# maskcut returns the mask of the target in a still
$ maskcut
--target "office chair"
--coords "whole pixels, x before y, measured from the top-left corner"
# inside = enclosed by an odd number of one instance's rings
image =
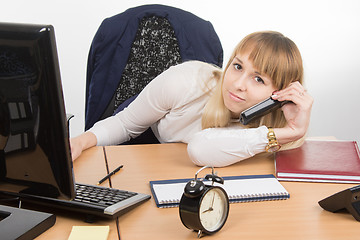
[[[87,69],[85,119],[85,130],[89,129],[96,122],[118,112],[128,105],[152,79],[168,68],[179,63],[190,60],[198,60],[214,64],[222,68],[223,50],[220,41],[211,23],[200,18],[189,12],[172,7],[161,5],[145,5],[140,7],[130,8],[124,12],[104,20],[98,30],[93,40],[89,53]],[[127,144],[142,143],[154,143],[158,142],[149,128],[145,133],[127,143]]]

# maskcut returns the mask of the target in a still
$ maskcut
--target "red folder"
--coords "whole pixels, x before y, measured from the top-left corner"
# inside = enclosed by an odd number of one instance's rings
[[[320,140],[306,140],[302,146],[295,149],[280,151],[275,154],[275,164],[276,176],[278,180],[289,181],[325,182],[348,183],[360,183],[360,158],[359,149],[356,141],[344,141],[332,140],[328,141]]]

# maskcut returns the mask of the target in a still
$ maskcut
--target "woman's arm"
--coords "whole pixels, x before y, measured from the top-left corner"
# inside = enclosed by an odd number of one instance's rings
[[[74,138],[71,138],[70,140],[71,152],[72,156],[72,160],[74,160],[78,158],[81,154],[83,150],[87,149],[96,145],[97,144],[97,140],[95,135],[93,133],[89,132],[86,132]]]
[[[222,167],[230,165],[253,156],[264,151],[268,143],[267,135],[268,129],[265,125],[257,128],[244,129],[240,127],[218,128],[206,129],[195,135],[190,141],[188,145],[188,153],[191,160],[196,164],[201,166],[208,165],[216,167]],[[299,82],[295,82],[285,89],[277,92],[273,98],[282,101],[286,100],[294,102],[286,104],[282,107],[287,124],[284,128],[274,128],[275,135],[280,145],[284,145],[284,149],[300,146],[303,141],[309,125],[310,119],[310,115],[313,102],[313,98],[307,93]]]
[[[73,152],[73,159],[77,158],[86,148],[96,145],[115,145],[126,141],[139,135],[152,125],[164,117],[168,112],[181,106],[188,101],[187,98],[192,98],[194,94],[188,90],[193,88],[192,86],[197,84],[196,80],[202,69],[211,76],[213,68],[208,65],[204,68],[204,63],[190,61],[170,68],[158,76],[147,85],[139,95],[127,108],[115,115],[98,122],[87,132],[71,140]]]
[[[73,161],[80,156],[83,151],[90,147],[98,145],[102,146],[119,144],[139,135],[159,119],[165,115],[169,108],[169,107],[164,104],[171,101],[164,100],[168,95],[164,89],[168,88],[166,81],[171,82],[172,70],[168,70],[168,72],[161,74],[146,86],[136,99],[126,108],[114,116],[111,116],[94,124],[94,126],[84,133],[70,140]]]
[[[187,150],[190,158],[195,164],[201,166],[210,165],[214,167],[222,167],[230,165],[253,156],[264,151],[268,141],[267,136],[268,130],[266,126],[262,126],[257,128],[253,128],[245,129],[241,126],[233,126],[235,127],[217,128],[211,128],[203,130],[195,134],[191,139],[188,144]]]
[[[169,68],[154,79],[145,87],[134,101],[126,108],[114,116],[108,118],[97,123],[89,130],[97,136],[97,145],[113,145],[121,143],[137,136],[143,132],[150,126],[158,127],[153,125],[161,120],[165,120],[168,113],[180,109],[194,99],[194,95],[198,94],[203,95],[202,90],[197,90],[195,92],[191,90],[197,89],[198,83],[197,78],[205,74],[200,73],[204,70],[206,76],[211,75],[213,66],[199,62],[190,61]],[[181,114],[177,117],[181,121]]]

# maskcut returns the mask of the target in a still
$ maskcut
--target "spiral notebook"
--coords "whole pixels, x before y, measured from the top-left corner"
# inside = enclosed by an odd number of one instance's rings
[[[214,185],[222,186],[227,193],[230,201],[230,203],[245,202],[280,200],[288,199],[290,195],[287,191],[273,175],[269,174],[270,175],[257,175],[231,176],[223,177],[224,181],[224,185],[216,183]],[[154,197],[157,207],[161,208],[174,207],[178,206],[184,190],[186,183],[192,179],[173,179],[171,180],[150,181],[150,185],[153,197]],[[211,181],[204,181],[205,184],[211,185]]]

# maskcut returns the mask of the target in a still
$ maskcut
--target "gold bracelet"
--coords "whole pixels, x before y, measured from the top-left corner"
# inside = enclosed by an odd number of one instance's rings
[[[278,142],[276,138],[275,134],[273,130],[273,128],[269,127],[268,129],[269,131],[267,135],[268,140],[268,144],[265,149],[267,153],[268,152],[277,152],[281,147],[281,146]]]

